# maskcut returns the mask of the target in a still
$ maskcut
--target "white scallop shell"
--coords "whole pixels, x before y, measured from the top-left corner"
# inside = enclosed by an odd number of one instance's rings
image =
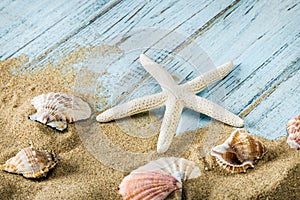
[[[182,187],[181,183],[175,178],[169,174],[165,172],[161,171],[134,171],[127,175],[123,180],[119,186],[119,194],[121,194],[124,200],[162,200],[169,196],[173,191],[181,189]]]
[[[29,178],[39,178],[47,175],[48,171],[55,167],[56,164],[58,160],[57,159],[56,155],[43,150],[36,150],[33,146],[22,149],[16,155],[8,160],[7,160],[5,164],[0,166],[0,169],[12,173],[22,174],[24,177]]]
[[[56,129],[62,131],[67,127],[67,123],[71,123],[79,120],[83,120],[89,118],[91,114],[91,109],[89,105],[80,98],[75,96],[59,92],[60,93],[54,93],[53,92],[46,94],[42,94],[33,98],[30,103],[36,108],[37,112],[34,114],[29,116],[30,119],[36,121],[40,122]]]
[[[254,139],[251,135],[249,135],[247,131],[243,129],[237,129],[232,132],[229,138],[222,144],[214,147],[211,151],[211,155],[215,157],[219,165],[228,171],[235,173],[245,172],[250,167],[254,168],[254,164],[257,160],[262,158],[267,151],[266,147],[263,143],[258,140]]]
[[[196,178],[201,174],[199,167],[196,166],[194,162],[187,160],[183,158],[169,157],[164,157],[166,158],[161,158],[157,160],[149,162],[149,163],[134,170],[134,172],[151,170],[158,171],[163,171],[171,175],[181,182],[189,179]]]

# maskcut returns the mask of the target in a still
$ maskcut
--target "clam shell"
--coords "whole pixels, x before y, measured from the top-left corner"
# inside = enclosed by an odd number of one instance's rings
[[[151,161],[147,164],[138,168],[130,173],[127,177],[125,177],[119,187],[120,189],[119,193],[123,196],[123,199],[138,200],[150,199],[159,200],[165,199],[171,193],[176,190],[182,190],[182,181],[200,176],[200,169],[192,162],[182,158],[169,157],[165,158],[161,158],[155,161]]]
[[[258,140],[254,139],[251,135],[249,135],[247,131],[243,129],[237,129],[231,133],[230,137],[222,144],[214,147],[211,151],[211,155],[215,157],[219,165],[228,171],[235,173],[246,172],[247,169],[251,167],[252,169],[254,166],[254,164],[257,160],[262,158],[267,151],[266,147],[263,143]]]
[[[288,134],[287,142],[291,148],[296,148],[294,149],[300,150],[300,115],[297,116],[288,121],[287,126],[287,131],[289,135]]]
[[[173,176],[179,180],[180,182],[200,176],[200,170],[197,166],[196,167],[194,162],[187,160],[183,158],[169,157],[165,157],[154,161],[150,161],[149,163],[145,165],[140,167],[133,171],[143,171],[148,170],[163,171]]]
[[[80,98],[72,95],[65,94],[60,92],[56,93],[51,92],[47,94],[42,94],[33,98],[30,103],[36,108],[37,112],[34,114],[29,116],[30,119],[36,121],[40,122],[56,129],[62,131],[67,128],[67,123],[71,123],[79,120],[83,120],[89,118],[91,114],[91,109],[89,105]]]
[[[7,160],[5,164],[0,166],[0,169],[12,173],[22,174],[24,177],[29,178],[37,178],[44,177],[47,175],[48,171],[55,167],[56,164],[58,160],[57,159],[56,155],[43,150],[36,150],[32,145],[31,147],[25,148],[21,150],[13,157],[8,160]]]
[[[124,200],[161,200],[166,198],[170,194],[174,191],[182,188],[181,183],[177,179],[170,175],[162,171],[140,171],[138,172],[136,171],[131,173],[131,174],[124,178],[119,187],[119,192],[122,196]]]

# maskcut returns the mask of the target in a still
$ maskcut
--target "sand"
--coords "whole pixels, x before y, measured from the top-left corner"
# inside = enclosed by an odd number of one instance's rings
[[[122,180],[129,173],[114,169],[119,167],[107,165],[108,159],[101,162],[91,147],[105,148],[106,142],[98,138],[105,136],[112,145],[120,147],[124,151],[129,152],[133,155],[140,153],[155,152],[157,136],[142,139],[129,136],[119,127],[119,123],[114,122],[103,124],[95,122],[95,113],[91,120],[75,124],[70,124],[66,132],[61,133],[43,125],[29,120],[27,116],[35,112],[34,108],[30,105],[30,101],[33,97],[43,93],[54,92],[74,93],[73,87],[79,72],[71,67],[72,64],[84,61],[85,55],[91,53],[94,48],[83,48],[54,64],[49,63],[39,67],[33,71],[29,70],[21,73],[10,73],[29,62],[25,55],[0,62],[1,77],[0,82],[1,93],[0,98],[1,111],[0,116],[0,160],[1,164],[14,155],[21,149],[27,147],[31,141],[36,148],[54,151],[62,157],[55,169],[50,172],[46,178],[35,180],[30,180],[21,176],[0,171],[0,199],[118,199],[122,199],[118,192],[118,186]],[[199,178],[189,180],[184,183],[185,199],[300,199],[300,152],[289,148],[285,141],[285,137],[279,140],[267,140],[260,138],[270,150],[257,164],[254,169],[250,169],[244,174],[229,174],[220,168],[209,154],[209,150],[212,144],[220,144],[229,136],[233,129],[218,122],[214,122],[208,126],[194,131],[184,133],[174,140],[176,144],[183,140],[189,140],[194,137],[192,144],[187,147],[182,155],[176,151],[179,156],[193,161],[200,167],[202,174]],[[142,114],[133,118],[133,122],[137,123],[149,121],[149,117]],[[82,94],[82,98],[88,101],[93,108],[93,96]],[[132,168],[130,160],[126,161],[124,171]],[[110,161],[118,157],[117,151],[107,155],[111,156]],[[218,138],[214,137],[213,131],[218,131]],[[154,124],[160,124],[159,120],[154,120]],[[87,128],[85,135],[80,133]],[[94,141],[89,140],[91,136],[95,137]],[[175,149],[179,146],[174,145],[170,149]],[[153,153],[152,158],[156,158],[157,154]]]

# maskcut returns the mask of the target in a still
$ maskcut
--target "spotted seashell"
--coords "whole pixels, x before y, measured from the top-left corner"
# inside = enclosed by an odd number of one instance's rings
[[[8,160],[7,160],[5,164],[0,166],[0,169],[12,173],[22,174],[24,177],[29,178],[37,178],[44,177],[47,175],[48,171],[55,167],[56,164],[58,160],[55,154],[42,150],[36,150],[32,145],[31,147],[25,148],[20,151],[13,157]]]
[[[300,115],[297,116],[288,121],[287,126],[287,131],[289,135],[288,134],[287,142],[291,148],[296,148],[294,149],[300,150]]]
[[[91,109],[89,105],[80,98],[72,95],[65,94],[60,92],[56,93],[51,92],[47,94],[42,94],[33,98],[30,103],[36,108],[37,112],[34,114],[29,116],[30,119],[36,121],[40,122],[56,129],[62,131],[67,128],[67,123],[71,123],[79,120],[83,120],[89,118],[91,114]]]
[[[162,200],[169,196],[173,191],[181,189],[182,187],[181,183],[177,179],[170,175],[162,171],[140,171],[138,172],[136,171],[131,173],[131,174],[124,178],[119,187],[119,192],[122,196],[124,200]]]
[[[254,139],[251,135],[249,135],[247,131],[243,129],[237,129],[231,133],[230,137],[222,144],[215,147],[211,149],[211,155],[215,157],[219,165],[228,171],[232,173],[238,173],[245,172],[249,167],[253,168],[255,162],[263,157],[263,155],[267,152],[267,148],[263,143],[258,140]]]
[[[161,200],[166,198],[171,193],[176,190],[182,189],[182,181],[200,176],[200,169],[192,162],[182,158],[169,157],[167,158],[161,158],[157,160],[152,161],[145,165],[140,167],[133,171],[126,177],[123,180],[119,187],[120,188],[119,192],[123,197],[123,199],[133,199],[137,200],[146,199],[150,199]]]

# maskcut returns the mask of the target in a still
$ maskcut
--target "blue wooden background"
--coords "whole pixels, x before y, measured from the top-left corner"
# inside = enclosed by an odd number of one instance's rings
[[[107,43],[125,51],[127,46],[148,46],[147,38],[137,40],[131,32],[152,28],[161,30],[158,39],[163,44],[173,44],[169,51],[174,57],[194,45],[198,45],[211,60],[203,63],[203,67],[210,64],[219,65],[230,60],[234,61],[235,68],[225,79],[212,87],[201,95],[221,104],[231,111],[243,117],[246,123],[246,127],[250,132],[260,134],[268,138],[276,138],[286,135],[286,123],[292,117],[300,113],[299,95],[300,91],[300,50],[300,2],[296,0],[253,0],[249,1],[233,0],[216,1],[212,0],[114,0],[45,0],[41,1],[25,0],[1,0],[0,5],[0,59],[3,60],[25,54],[29,56],[29,61],[23,67],[27,69],[40,66],[58,57],[62,57],[75,51],[80,47],[98,46]],[[142,87],[139,80],[133,78],[123,88],[117,88],[122,91],[119,95],[111,96],[107,100],[107,107],[123,101],[137,91],[142,95],[148,91],[144,90],[130,90],[129,85],[136,84],[136,88]],[[122,79],[130,78],[130,73],[134,70],[130,66],[118,68],[121,64],[122,58],[114,65],[109,66],[109,74],[104,79],[111,80],[110,83],[115,83]],[[181,63],[176,69],[176,64],[172,64],[178,76],[187,77],[190,70]],[[197,53],[193,52],[186,62],[197,63]],[[142,73],[141,77],[148,76],[139,68],[137,74]],[[138,57],[136,50],[131,58]],[[107,85],[106,89],[110,92],[110,87],[117,87]],[[173,34],[182,36],[170,38]],[[165,62],[166,66],[171,63]]]

